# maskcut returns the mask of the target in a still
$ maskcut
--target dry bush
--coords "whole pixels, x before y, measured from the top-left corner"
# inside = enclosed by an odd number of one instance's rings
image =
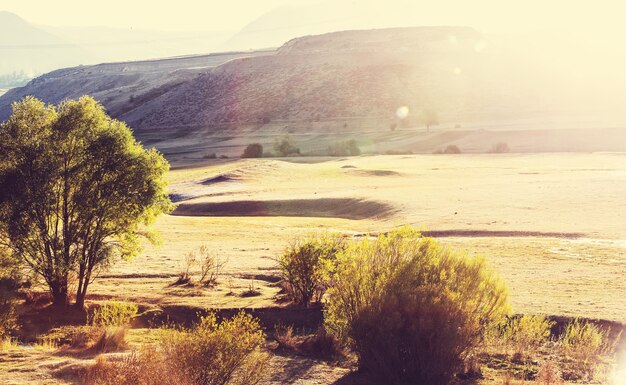
[[[443,151],[444,154],[460,154],[461,152],[460,148],[458,146],[454,145],[448,145]]]
[[[182,263],[181,269],[177,281],[172,285],[181,285],[191,283],[192,279],[191,272],[192,267],[197,264],[197,258],[195,252],[191,251],[186,254],[184,259]]]
[[[126,337],[128,329],[124,326],[120,327],[113,327],[101,328],[102,332],[90,349],[97,352],[102,353],[115,352],[127,349],[128,345],[126,341]]]
[[[356,141],[354,140],[346,140],[348,141],[343,141],[331,144],[326,151],[329,156],[357,156],[361,154],[361,151]]]
[[[100,357],[96,363],[85,371],[84,380],[87,385],[251,385],[258,384],[267,368],[268,355],[260,350],[265,338],[256,319],[242,312],[231,319],[218,323],[214,314],[202,318],[200,324],[192,329],[165,329],[159,340],[160,349],[146,348],[133,353],[118,361],[109,361]]]
[[[516,385],[516,382],[514,377],[512,373],[508,372],[507,372],[502,379],[502,385]]]
[[[551,329],[554,323],[544,316],[540,315],[525,315],[521,317],[508,318],[499,328],[499,335],[497,336],[506,347],[508,349],[512,349],[513,353],[522,360],[529,358],[550,339]]]
[[[167,364],[174,372],[183,373],[193,384],[204,385],[244,384],[253,385],[259,382],[266,366],[267,358],[266,354],[260,351],[265,337],[257,320],[247,314],[241,312],[231,319],[218,323],[214,313],[202,318],[200,324],[192,330],[167,330],[162,337],[160,343]]]
[[[90,325],[101,327],[120,326],[128,325],[137,314],[138,308],[136,304],[123,301],[111,301],[95,309],[90,318]]]
[[[499,142],[494,144],[493,144],[490,150],[490,153],[506,153],[510,152],[510,149],[507,143],[505,142]]]
[[[274,337],[278,343],[279,347],[284,348],[290,350],[297,350],[300,342],[298,338],[294,334],[292,325],[287,326],[280,324],[275,326],[275,333]]]
[[[285,250],[278,260],[279,267],[289,298],[298,305],[308,306],[313,302],[319,302],[327,288],[328,278],[336,260],[337,253],[344,248],[345,244],[344,240],[337,236],[322,235],[317,237],[311,236],[303,240],[296,240]]]
[[[52,336],[42,336],[44,337],[39,337],[33,346],[35,349],[39,350],[50,351],[58,349],[59,345],[58,340]]]
[[[200,281],[206,286],[212,286],[216,284],[219,277],[222,273],[227,262],[227,260],[221,259],[209,251],[208,247],[202,245],[199,250],[200,277]]]
[[[97,327],[85,325],[79,326],[66,325],[58,328],[51,329],[45,337],[54,339],[58,344],[60,346],[68,346],[72,348],[83,348],[93,344],[101,335],[102,331],[102,327]]]
[[[603,356],[608,355],[613,353],[614,347],[609,342],[609,332],[603,330],[598,326],[594,324],[576,319],[568,323],[564,332],[559,341],[560,346],[564,354],[569,360],[566,364],[566,376],[568,380],[573,380],[584,379],[589,380],[593,379],[602,363]]]
[[[338,263],[329,292],[324,314],[326,329],[340,340],[351,345],[359,357],[359,367],[388,384],[404,383],[437,385],[446,384],[461,370],[466,356],[479,343],[485,327],[493,320],[498,320],[509,311],[506,289],[503,282],[486,264],[483,258],[470,258],[441,247],[432,239],[423,237],[417,230],[405,227],[396,229],[378,238],[349,243],[345,251],[338,254]]]
[[[218,278],[222,273],[227,261],[220,258],[211,253],[207,246],[201,246],[199,250],[198,254],[194,251],[189,252],[185,255],[177,281],[172,285],[179,285],[190,284],[193,282],[192,269],[199,266],[200,276],[199,282],[203,283],[206,286],[212,286],[216,284]]]
[[[333,360],[340,359],[346,356],[346,352],[344,348],[334,335],[327,332],[325,328],[321,327],[312,335],[306,336],[300,345],[299,349],[303,354],[317,358],[328,360]]]
[[[241,293],[239,296],[243,298],[254,297],[259,296],[262,294],[261,293],[255,285],[255,283],[253,279],[248,286],[248,289]]]
[[[562,375],[558,367],[551,361],[547,361],[539,368],[536,379],[536,383],[543,385],[563,385]]]
[[[138,352],[133,352],[119,360],[114,361],[110,361],[102,355],[97,357],[96,362],[93,366],[87,368],[83,374],[83,381],[88,385],[194,385],[186,380],[185,378],[170,370],[163,360],[162,356],[153,348],[145,348]]]
[[[317,330],[314,334],[300,336],[294,335],[293,326],[276,325],[275,338],[279,345],[279,347],[297,352],[304,355],[327,360],[336,360],[345,357],[346,353],[339,341],[334,336],[330,334],[322,327]]]
[[[459,377],[466,380],[471,379],[476,379],[483,378],[482,369],[481,371],[480,363],[476,355],[472,354],[464,361],[463,369],[460,374]]]

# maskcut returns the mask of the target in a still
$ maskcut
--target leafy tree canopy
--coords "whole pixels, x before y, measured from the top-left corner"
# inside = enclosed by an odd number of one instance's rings
[[[93,98],[85,96],[78,100],[66,101],[55,107],[30,96],[14,104],[12,116],[0,126],[0,243],[8,247],[17,258],[28,266],[46,282],[50,289],[55,304],[67,304],[70,279],[77,280],[76,305],[82,308],[89,283],[116,258],[130,258],[139,251],[139,236],[158,215],[171,210],[171,203],[165,191],[165,175],[169,167],[168,162],[154,149],[146,150],[133,137],[130,129],[122,122],[110,118]]]

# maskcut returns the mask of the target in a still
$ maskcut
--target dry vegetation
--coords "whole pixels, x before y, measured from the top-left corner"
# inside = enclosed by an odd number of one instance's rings
[[[171,171],[171,189],[190,210],[202,203],[223,204],[245,200],[257,202],[257,216],[182,216],[176,212],[157,221],[163,245],[147,247],[134,261],[120,263],[99,276],[88,299],[89,313],[68,323],[47,311],[45,301],[28,304],[37,308],[19,321],[23,323],[20,345],[5,339],[2,345],[0,379],[9,384],[123,383],[119,376],[141,375],[145,384],[182,383],[165,354],[184,357],[195,338],[216,343],[227,335],[219,334],[218,320],[209,317],[205,328],[196,326],[207,308],[218,309],[217,318],[236,315],[232,309],[249,308],[265,329],[267,339],[252,345],[255,359],[243,372],[267,365],[261,384],[366,384],[371,382],[350,371],[355,368],[354,350],[339,346],[335,337],[318,328],[321,322],[319,306],[297,307],[286,300],[278,258],[282,255],[298,255],[312,233],[341,233],[344,239],[363,239],[365,234],[375,235],[402,222],[426,227],[439,237],[440,244],[465,251],[469,257],[483,254],[509,287],[512,309],[529,316],[512,318],[484,334],[484,342],[474,345],[463,361],[461,380],[487,385],[514,384],[606,383],[610,377],[617,330],[606,325],[533,315],[537,314],[622,320],[626,315],[623,276],[626,265],[626,249],[620,237],[625,231],[620,203],[626,188],[626,173],[622,155],[462,155],[361,157],[312,163],[293,163],[265,160],[227,162],[215,160],[204,167]],[[299,199],[314,200],[318,206],[304,206],[306,217],[279,216],[286,208],[262,202],[280,201],[297,209]],[[350,207],[350,211],[363,210],[359,219],[340,219],[341,208],[330,203],[357,197],[362,203]],[[305,273],[320,267],[315,257],[302,266]],[[327,285],[316,280],[306,287],[317,291]],[[183,284],[173,285],[184,271],[190,280]],[[380,202],[393,209],[380,212],[372,202]],[[162,333],[160,326],[178,325]],[[75,326],[52,329],[65,322]],[[35,287],[28,291],[36,294],[41,288]]]

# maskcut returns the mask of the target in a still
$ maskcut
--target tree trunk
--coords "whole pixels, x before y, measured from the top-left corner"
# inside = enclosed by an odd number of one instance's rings
[[[75,305],[76,308],[81,310],[84,308],[84,304],[86,295],[86,291],[81,291],[83,292],[77,292],[76,300]]]
[[[50,284],[50,288],[54,307],[55,306],[60,306],[65,307],[68,303],[68,288],[66,279],[65,280],[57,281]]]
[[[77,291],[76,298],[75,307],[82,310],[84,306],[88,285],[91,277],[91,269],[87,267],[87,271],[85,273],[81,273],[80,283]],[[84,271],[83,269],[80,270]]]

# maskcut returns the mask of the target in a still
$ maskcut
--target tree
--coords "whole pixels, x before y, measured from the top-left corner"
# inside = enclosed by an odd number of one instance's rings
[[[429,132],[431,126],[439,124],[439,120],[437,111],[433,109],[427,109],[422,112],[420,121],[421,120],[426,127],[427,128],[427,132]]]
[[[159,214],[170,210],[171,203],[165,191],[165,175],[170,165],[155,149],[146,150],[134,139],[130,130],[124,123],[111,119],[93,98],[85,96],[78,100],[62,102],[58,107],[48,106],[31,96],[13,105],[13,115],[0,126],[0,243],[9,248],[14,255],[29,267],[48,285],[55,305],[67,305],[70,279],[76,279],[76,306],[82,309],[89,285],[99,273],[117,258],[130,258],[139,251],[139,235],[143,234],[154,240],[152,234],[144,230]]]
[[[263,147],[261,144],[257,143],[252,143],[254,144],[250,144],[245,148],[243,153],[241,157],[244,158],[261,158],[263,155]]]
[[[281,138],[276,140],[273,145],[274,152],[279,156],[285,157],[291,155],[300,153],[300,149],[296,147],[294,142],[291,136],[286,135]]]

